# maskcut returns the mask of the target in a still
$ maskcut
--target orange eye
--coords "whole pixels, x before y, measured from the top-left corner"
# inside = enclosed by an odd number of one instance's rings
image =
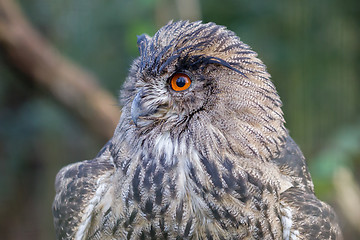
[[[170,83],[173,90],[176,91],[183,91],[189,88],[191,84],[191,80],[189,76],[183,73],[176,73],[171,79]]]

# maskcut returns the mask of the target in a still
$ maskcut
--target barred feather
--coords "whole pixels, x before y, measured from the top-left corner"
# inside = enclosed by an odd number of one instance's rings
[[[304,157],[285,129],[281,102],[264,64],[257,58],[257,54],[232,32],[213,23],[179,21],[168,23],[153,36],[143,35],[138,37],[140,57],[135,60],[121,94],[122,115],[113,137],[94,160],[77,163],[64,168],[58,175],[56,184],[57,192],[53,208],[58,239],[241,239],[341,239],[341,233],[332,209],[315,197],[311,178],[308,172]],[[187,74],[191,79],[191,86],[185,91],[175,92],[169,85],[170,77],[179,72]]]

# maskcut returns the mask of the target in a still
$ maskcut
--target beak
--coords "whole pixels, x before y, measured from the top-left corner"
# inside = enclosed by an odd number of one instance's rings
[[[138,123],[139,117],[146,116],[152,113],[151,112],[148,107],[147,109],[144,105],[143,99],[144,93],[144,89],[141,89],[136,95],[134,99],[133,100],[131,107],[131,116],[133,121],[136,126],[138,126]]]

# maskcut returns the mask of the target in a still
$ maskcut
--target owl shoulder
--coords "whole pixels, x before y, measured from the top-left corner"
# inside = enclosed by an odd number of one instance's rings
[[[335,212],[329,205],[321,201],[315,196],[313,183],[304,157],[299,147],[291,137],[287,136],[283,147],[278,157],[272,160],[277,166],[283,176],[290,180],[292,187],[288,188],[284,191],[280,193],[280,210],[281,220],[283,227],[283,239],[342,239],[341,232]]]
[[[314,192],[314,188],[310,173],[308,169],[306,161],[304,156],[300,149],[293,139],[288,135],[285,139],[283,147],[278,157],[272,160],[279,169],[282,175],[288,177],[291,181],[292,185],[305,191]]]
[[[306,192],[301,189],[295,188],[293,187],[280,194],[280,208],[281,220],[283,227],[283,239],[324,239],[339,240],[343,239],[337,217],[331,206],[321,201],[311,192]]]
[[[57,239],[82,239],[82,236],[88,231],[91,221],[92,215],[94,208],[99,202],[108,189],[111,178],[115,171],[115,165],[109,150],[105,148],[100,152],[96,158],[68,165],[62,168],[57,174],[55,184],[56,194],[52,209],[54,217],[54,221]]]

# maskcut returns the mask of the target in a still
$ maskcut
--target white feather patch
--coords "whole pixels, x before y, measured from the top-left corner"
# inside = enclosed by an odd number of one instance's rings
[[[292,212],[291,208],[287,206],[282,202],[281,201],[280,207],[281,217],[281,221],[283,228],[283,239],[286,240],[297,240],[299,235],[299,234],[298,230],[293,230],[291,229],[293,224],[292,216]]]
[[[288,207],[283,206],[285,205],[280,205],[283,207],[280,207],[280,211],[282,215],[281,218],[281,223],[283,227],[283,239],[286,240],[290,240],[290,234],[292,223],[292,216],[291,209]]]

